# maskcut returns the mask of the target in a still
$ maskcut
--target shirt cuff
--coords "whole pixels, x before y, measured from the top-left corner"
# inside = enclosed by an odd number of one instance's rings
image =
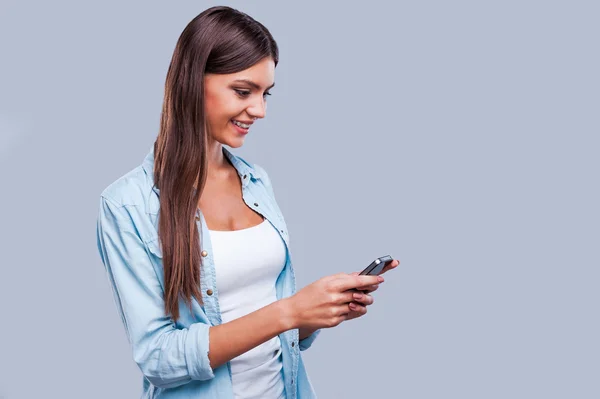
[[[188,329],[188,333],[185,344],[185,356],[188,370],[190,377],[194,380],[206,380],[214,378],[214,373],[210,365],[210,361],[208,356],[209,350],[209,333],[210,325],[203,323],[193,323]]]
[[[299,347],[301,351],[303,351],[309,348],[320,333],[322,331],[320,330],[321,329],[317,330],[307,337],[299,341]]]

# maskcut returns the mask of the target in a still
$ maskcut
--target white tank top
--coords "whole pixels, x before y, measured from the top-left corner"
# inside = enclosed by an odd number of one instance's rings
[[[285,244],[278,233],[268,220],[264,219],[261,224],[241,230],[229,231],[209,230],[215,264],[219,306],[222,314],[222,322],[225,323],[248,314],[276,301],[276,281],[285,264],[286,259]],[[285,398],[285,389],[282,372],[281,347],[280,338],[277,336],[230,361],[234,394],[235,399],[244,399]]]

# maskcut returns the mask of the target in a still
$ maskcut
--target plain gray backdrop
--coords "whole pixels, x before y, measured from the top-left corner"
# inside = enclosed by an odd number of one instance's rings
[[[599,252],[599,185],[600,81],[598,3],[578,1],[293,2],[115,1],[2,1],[0,8],[0,148],[2,273],[0,279],[0,397],[7,399],[40,398],[138,398],[141,391],[141,374],[134,362],[96,246],[96,223],[99,195],[106,186],[141,163],[157,135],[166,73],[177,39],[187,23],[207,7],[224,3],[252,15],[273,33],[281,52],[266,118],[257,122],[242,147],[233,152],[266,167],[289,228],[299,289],[326,275],[360,270],[376,257],[389,254],[402,262],[377,292],[367,315],[323,332],[310,350],[302,353],[319,398],[493,399],[500,398],[600,398]]]

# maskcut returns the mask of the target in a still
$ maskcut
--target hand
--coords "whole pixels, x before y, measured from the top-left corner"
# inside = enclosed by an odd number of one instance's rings
[[[346,316],[346,321],[360,317],[367,313],[367,306],[374,303],[374,298],[370,295],[356,290],[353,294],[354,301],[349,304],[350,311],[347,317]]]
[[[354,294],[354,300],[349,306],[351,311],[345,320],[349,320],[357,318],[366,314],[367,310],[366,306],[373,304],[374,300],[370,293],[378,289],[379,287],[379,283],[367,286],[360,287],[359,286]],[[379,275],[393,269],[398,266],[400,262],[398,260],[394,260],[383,269]],[[350,274],[352,275],[358,276],[360,272],[355,272]]]
[[[362,293],[368,294],[378,289],[379,285],[379,283],[371,285],[357,288],[358,291],[362,291]],[[393,260],[391,263],[384,267],[384,268],[379,275],[386,273],[386,272],[395,268],[400,264],[400,260]],[[353,272],[355,273],[351,273],[351,275],[359,275],[359,272]]]
[[[383,281],[383,277],[375,276],[363,276],[340,273],[335,275],[325,277],[305,287],[292,296],[286,299],[288,314],[291,319],[291,328],[321,329],[335,327],[345,320],[352,311],[349,304],[354,301],[354,294],[357,287],[368,287]]]

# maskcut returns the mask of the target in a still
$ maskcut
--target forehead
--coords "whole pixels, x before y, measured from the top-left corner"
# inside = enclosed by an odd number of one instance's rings
[[[269,56],[259,62],[244,70],[229,74],[205,74],[206,83],[223,84],[238,83],[245,86],[252,86],[252,84],[244,81],[249,81],[257,84],[259,88],[266,89],[274,84],[275,66],[274,62]]]

